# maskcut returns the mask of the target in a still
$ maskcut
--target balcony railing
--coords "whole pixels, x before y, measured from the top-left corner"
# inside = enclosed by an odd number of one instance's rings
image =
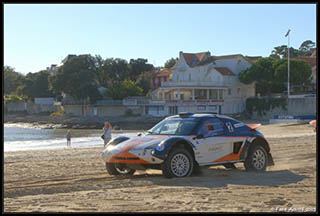
[[[224,100],[222,99],[198,99],[194,100],[166,100],[166,103],[170,103],[183,104],[205,104],[209,103],[224,102]]]
[[[167,81],[162,83],[162,87],[225,87],[225,82],[218,83],[214,82],[195,81],[189,82],[185,81],[179,82]]]

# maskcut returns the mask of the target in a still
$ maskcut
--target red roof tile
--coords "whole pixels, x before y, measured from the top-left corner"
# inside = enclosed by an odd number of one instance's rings
[[[191,67],[192,67],[196,66],[210,57],[210,52],[202,52],[200,53],[183,53],[183,56],[187,64]]]
[[[295,57],[291,59],[293,59],[302,60],[306,62],[312,67],[316,66],[317,65],[317,61],[316,57],[298,56],[300,57]]]
[[[214,56],[212,57],[216,60],[223,59],[230,59],[238,57],[241,57],[248,61],[248,62],[253,63],[258,59],[262,57],[260,56],[252,56],[254,57],[248,56],[244,56],[241,54],[233,54],[235,55],[230,55],[218,56]]]
[[[226,75],[235,76],[235,75],[229,68],[225,67],[215,67],[215,71],[216,70],[222,74],[222,75]]]
[[[238,57],[245,57],[241,54],[235,54],[233,55],[216,56],[213,56],[214,58],[219,59],[233,58]]]

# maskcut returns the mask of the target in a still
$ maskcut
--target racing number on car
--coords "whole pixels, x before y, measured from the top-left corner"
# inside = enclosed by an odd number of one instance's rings
[[[226,125],[229,131],[229,132],[233,132],[234,130],[232,124],[229,122],[227,122]]]

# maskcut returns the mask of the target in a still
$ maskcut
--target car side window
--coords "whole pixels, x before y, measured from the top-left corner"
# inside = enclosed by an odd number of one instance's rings
[[[212,118],[212,119],[205,120],[202,124],[200,128],[199,134],[203,134],[205,136],[203,137],[208,137],[213,136],[222,135],[224,130],[223,125],[223,124],[220,120],[216,118]]]

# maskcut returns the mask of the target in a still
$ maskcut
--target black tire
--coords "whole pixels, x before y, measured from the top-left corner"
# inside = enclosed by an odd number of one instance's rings
[[[120,166],[119,164],[113,163],[106,163],[106,167],[107,171],[110,175],[132,175],[134,174],[136,170],[134,169],[129,168],[124,166]]]
[[[267,153],[263,146],[262,146],[258,144],[253,146],[250,148],[249,153],[246,159],[245,160],[244,164],[246,171],[254,171],[261,172],[266,171],[266,169],[268,162],[268,158]]]
[[[182,148],[173,148],[175,149],[171,150],[168,156],[164,162],[163,165],[162,169],[163,173],[163,176],[167,178],[178,177],[186,177],[191,175],[193,171],[194,167],[194,161],[192,156],[186,149]]]

